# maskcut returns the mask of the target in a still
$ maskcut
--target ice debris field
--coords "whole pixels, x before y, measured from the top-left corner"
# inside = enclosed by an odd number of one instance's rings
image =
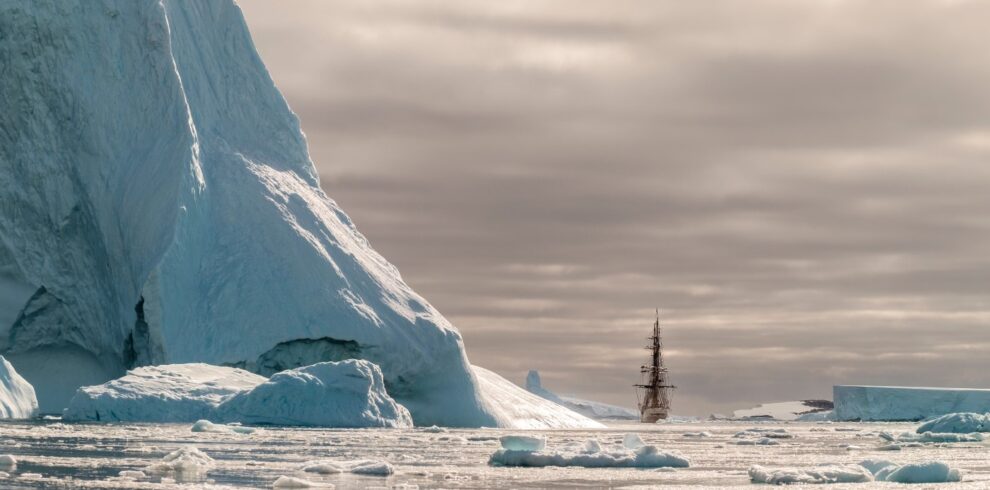
[[[202,488],[559,488],[754,487],[771,484],[826,484],[829,488],[988,488],[990,484],[990,449],[982,440],[910,442],[893,449],[884,435],[918,434],[918,423],[709,422],[675,423],[649,425],[615,421],[608,429],[538,430],[411,428],[385,429],[317,429],[228,425],[204,421],[191,424],[93,424],[40,420],[0,422],[0,488],[130,488],[145,489]],[[977,427],[966,416],[943,422],[964,431]],[[762,439],[771,434],[777,445],[736,445],[736,441]]]

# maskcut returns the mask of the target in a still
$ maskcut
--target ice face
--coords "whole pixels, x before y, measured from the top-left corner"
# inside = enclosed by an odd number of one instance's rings
[[[0,356],[0,418],[11,419],[18,419],[31,418],[37,413],[38,403],[34,388],[14,370],[13,366],[2,356]]]
[[[948,414],[962,412],[984,412],[990,409],[990,390],[982,389],[927,388],[917,387],[858,386],[837,385],[833,387],[833,396],[835,404],[834,420],[889,421],[916,421]]]
[[[37,389],[42,411],[60,413],[78,387],[103,383],[141,365],[197,362],[244,367],[265,374],[320,362],[362,358],[380,366],[389,394],[409,409],[418,425],[504,426],[513,424],[513,411],[483,398],[464,350],[460,334],[437,310],[405,284],[396,268],[372,248],[340,207],[322,192],[298,121],[281,96],[255,50],[239,8],[232,1],[112,0],[105,2],[5,2],[0,4],[1,62],[0,99],[0,229],[0,350]],[[580,424],[584,421],[565,415],[541,419]]]

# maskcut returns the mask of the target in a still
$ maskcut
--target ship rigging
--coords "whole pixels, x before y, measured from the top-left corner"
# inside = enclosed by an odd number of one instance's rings
[[[670,385],[668,371],[665,365],[662,352],[663,346],[659,321],[659,310],[657,310],[655,322],[653,326],[653,335],[647,338],[652,342],[645,347],[652,352],[650,364],[641,366],[642,383],[634,385],[636,387],[638,404],[641,416],[641,423],[654,423],[669,416],[671,405],[671,391],[677,387]]]

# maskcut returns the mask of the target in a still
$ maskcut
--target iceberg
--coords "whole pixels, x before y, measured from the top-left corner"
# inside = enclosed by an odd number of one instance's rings
[[[79,387],[99,385],[141,366],[196,363],[238,367],[264,376],[320,362],[365,359],[379,366],[389,393],[410,411],[417,425],[512,426],[513,412],[498,412],[506,403],[488,400],[469,362],[459,332],[438,311],[404,282],[398,270],[374,250],[344,211],[322,191],[298,120],[278,91],[254,47],[240,8],[231,0],[188,2],[169,0],[109,0],[105,2],[3,2],[0,6],[0,30],[3,34],[0,129],[0,350],[36,388],[41,411],[55,414],[65,408]],[[542,419],[546,423],[587,422],[567,415]]]
[[[217,417],[222,420],[253,424],[340,427],[413,427],[412,419],[407,409],[393,400],[386,392],[381,371],[376,365],[364,360],[350,360],[338,362],[325,362],[277,373],[268,380],[250,390],[239,393],[224,401],[217,409]]]
[[[38,403],[33,386],[17,373],[11,363],[0,355],[0,419],[24,419],[33,417],[38,412]]]
[[[237,368],[213,366],[197,363],[136,368],[123,377],[98,386],[80,388],[63,415],[65,421],[137,422],[194,422],[192,432],[223,432],[252,433],[253,429],[212,423],[213,421],[254,424],[341,427],[412,427],[410,413],[386,393],[381,372],[374,364],[363,360],[349,360],[340,362],[326,362],[276,373],[269,379]]]
[[[527,375],[525,385],[526,390],[536,395],[565,407],[573,411],[593,419],[624,419],[637,420],[641,417],[637,412],[627,408],[578,398],[557,395],[543,387],[540,375],[537,370],[530,370]]]
[[[915,431],[920,434],[927,433],[961,433],[965,434],[990,432],[990,414],[970,413],[953,413],[944,415],[928,421],[920,425]]]
[[[952,413],[971,412],[981,413],[990,412],[990,390],[984,389],[904,387],[835,385],[833,389],[835,406],[834,419],[844,421],[917,421]]]
[[[599,468],[617,467],[634,468],[687,468],[690,464],[688,460],[677,454],[663,451],[652,445],[643,445],[633,449],[622,447],[609,450],[603,449],[596,440],[589,440],[579,451],[561,450],[547,450],[543,447],[536,449],[514,449],[519,446],[514,439],[502,440],[502,447],[490,457],[489,464],[495,466],[524,467],[545,467],[549,466]]]
[[[228,398],[266,382],[266,378],[240,369],[196,363],[174,365],[152,366],[133,369],[124,376],[101,385],[80,388],[72,399],[63,414],[63,420],[72,421],[128,422],[195,422],[199,420],[213,418],[216,408]]]

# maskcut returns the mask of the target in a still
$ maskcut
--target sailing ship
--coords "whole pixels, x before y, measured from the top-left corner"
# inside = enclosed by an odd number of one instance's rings
[[[671,391],[677,388],[669,383],[668,371],[664,364],[662,352],[663,346],[659,321],[659,312],[657,309],[655,322],[653,326],[653,335],[647,338],[652,342],[645,347],[652,352],[650,364],[641,366],[642,383],[635,385],[642,423],[654,423],[669,416],[671,404]]]

